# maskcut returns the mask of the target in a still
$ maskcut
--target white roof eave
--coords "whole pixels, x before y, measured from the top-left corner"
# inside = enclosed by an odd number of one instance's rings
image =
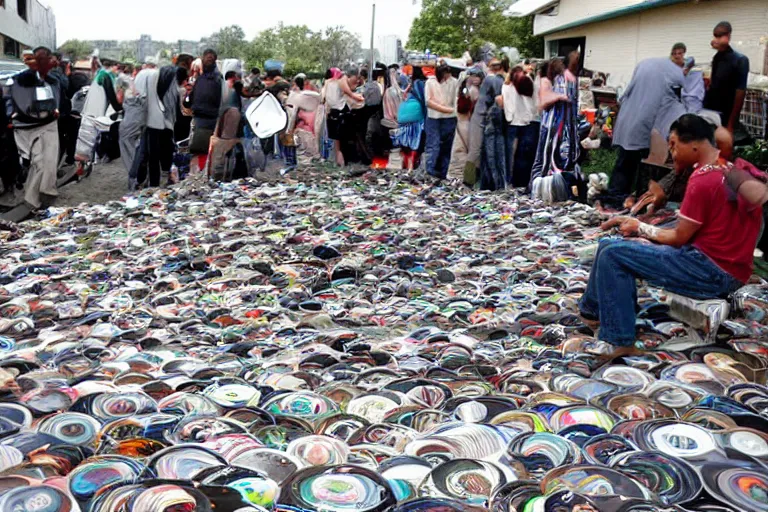
[[[519,0],[514,3],[506,10],[504,14],[511,17],[521,17],[530,15],[539,12],[556,4],[560,1],[558,0]]]

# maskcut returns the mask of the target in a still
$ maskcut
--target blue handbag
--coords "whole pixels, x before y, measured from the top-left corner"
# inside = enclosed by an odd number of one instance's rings
[[[426,117],[426,105],[424,99],[424,81],[415,81],[412,87],[411,93],[408,99],[400,105],[398,112],[398,122],[400,125],[423,121]]]
[[[401,104],[398,111],[398,124],[407,124],[424,120],[424,112],[421,104],[415,97],[411,97]]]

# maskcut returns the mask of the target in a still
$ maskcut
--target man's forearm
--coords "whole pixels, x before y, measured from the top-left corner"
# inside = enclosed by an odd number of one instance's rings
[[[641,223],[638,228],[638,236],[663,245],[668,245],[678,247],[684,245],[679,240],[677,229],[664,229],[645,223]]]
[[[745,100],[746,96],[746,90],[737,90],[736,92],[734,106],[729,119],[729,123],[728,127],[735,129],[738,123]]]

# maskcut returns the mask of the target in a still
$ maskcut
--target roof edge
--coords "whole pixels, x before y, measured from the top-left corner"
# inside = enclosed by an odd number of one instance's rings
[[[534,34],[538,36],[542,36],[579,27],[586,25],[609,20],[628,15],[656,8],[682,3],[690,2],[692,0],[646,0],[634,5],[618,9],[572,22],[536,33]]]
[[[540,0],[536,1],[532,0],[518,0],[517,2],[513,3],[504,11],[504,15],[510,17],[523,17],[538,13],[549,9],[561,0]],[[526,3],[530,5],[521,10],[514,10],[521,4],[526,5]]]

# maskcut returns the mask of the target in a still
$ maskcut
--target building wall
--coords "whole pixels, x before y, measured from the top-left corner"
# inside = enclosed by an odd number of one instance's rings
[[[547,35],[546,41],[575,37],[586,37],[585,68],[610,73],[609,83],[613,85],[627,84],[637,63],[646,58],[668,55],[674,43],[683,42],[688,46],[688,56],[694,56],[699,64],[711,62],[714,52],[710,46],[714,25],[726,18],[734,27],[732,46],[749,57],[752,71],[762,74],[766,57],[766,46],[768,42],[768,0],[712,0],[698,3],[684,3],[650,10]]]
[[[0,34],[18,41],[25,48],[33,48],[37,46],[46,46],[52,49],[56,48],[56,33],[55,18],[52,9],[45,7],[36,0],[27,0],[27,20],[22,19],[17,12],[18,0],[5,0],[5,7],[0,7]]]
[[[139,62],[144,63],[147,57],[154,57],[155,53],[153,50],[153,42],[151,36],[142,34],[138,42],[137,57]]]
[[[388,65],[398,62],[400,58],[400,50],[401,44],[399,38],[395,35],[382,35],[377,37],[376,49],[379,53],[379,57],[380,61]]]
[[[196,56],[202,53],[200,49],[200,41],[183,40],[178,42],[175,46],[179,47],[174,49],[179,53],[186,53],[191,55]]]
[[[559,4],[554,11],[555,15],[537,15],[534,20],[534,33],[537,35],[551,31],[568,24],[616,10],[643,3],[647,0],[560,0]]]

